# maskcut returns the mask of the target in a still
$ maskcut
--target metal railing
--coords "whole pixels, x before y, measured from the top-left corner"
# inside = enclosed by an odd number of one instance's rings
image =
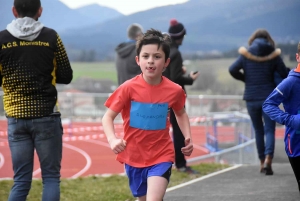
[[[221,163],[240,164],[245,163],[257,163],[258,161],[256,156],[255,141],[249,133],[251,133],[251,125],[250,121],[247,121],[247,115],[245,103],[241,96],[223,95],[188,95],[186,102],[186,110],[191,119],[191,123],[195,125],[205,125],[207,129],[206,133],[208,133],[211,126],[215,124],[216,128],[218,124],[231,124],[236,129],[230,134],[234,135],[235,140],[230,148],[214,150],[217,151],[207,155],[189,159],[188,162],[203,161],[211,161]],[[63,119],[71,119],[71,121],[99,121],[102,117],[106,110],[104,103],[110,94],[106,93],[93,93],[71,92],[58,92],[58,103]],[[5,113],[3,107],[3,101],[0,101],[0,117],[5,117]],[[222,113],[228,116],[224,118],[216,118],[216,114],[221,115]],[[116,120],[122,121],[120,114]],[[239,117],[239,121],[233,121]],[[221,136],[220,130],[218,135]],[[220,146],[219,142],[216,146]]]

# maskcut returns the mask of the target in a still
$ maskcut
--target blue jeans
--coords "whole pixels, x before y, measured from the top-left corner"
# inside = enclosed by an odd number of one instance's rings
[[[272,159],[273,158],[275,145],[275,130],[276,122],[270,119],[269,116],[264,113],[262,109],[262,105],[264,101],[247,101],[246,104],[248,112],[252,122],[255,133],[257,152],[258,150],[258,156],[260,160],[264,160],[266,155],[270,155]]]
[[[25,201],[31,187],[33,169],[34,159],[34,151],[35,149],[39,159],[43,184],[42,201],[60,201],[60,174],[62,155],[62,140],[63,130],[60,115],[58,114],[35,119],[19,119],[7,117],[8,127],[8,140],[11,153],[14,175],[14,183],[9,196],[8,201]]]

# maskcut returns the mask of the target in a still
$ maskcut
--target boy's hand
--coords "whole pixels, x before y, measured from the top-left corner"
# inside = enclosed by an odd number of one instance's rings
[[[190,138],[186,138],[188,139],[185,139],[185,147],[181,148],[182,153],[186,156],[190,156],[192,153],[193,149],[193,145]]]
[[[117,154],[123,151],[124,151],[124,150],[126,146],[126,141],[122,139],[118,139],[116,138],[111,140],[110,139],[109,144],[112,150],[115,154]]]

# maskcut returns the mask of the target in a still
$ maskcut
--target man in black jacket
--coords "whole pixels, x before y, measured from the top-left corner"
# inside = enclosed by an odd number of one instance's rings
[[[175,19],[170,20],[170,26],[168,31],[172,41],[170,52],[170,58],[171,60],[169,65],[163,74],[165,76],[174,82],[178,84],[185,90],[184,85],[192,85],[199,75],[199,73],[194,72],[190,72],[189,76],[185,76],[186,69],[183,65],[183,60],[180,52],[178,49],[181,44],[182,44],[186,31],[182,23],[180,23]],[[186,165],[186,160],[182,152],[181,153],[181,148],[185,146],[185,140],[176,120],[176,118],[173,111],[171,109],[170,114],[170,121],[172,125],[173,131],[173,139],[175,151],[175,165],[178,171],[194,174],[199,173]]]
[[[8,24],[6,29],[0,32],[0,85],[4,92],[3,100],[5,113],[7,118],[8,130],[8,139],[12,162],[12,166],[14,173],[14,183],[11,189],[8,200],[25,201],[31,187],[33,169],[34,165],[34,150],[37,153],[40,165],[43,187],[42,200],[55,201],[60,200],[60,184],[62,152],[62,143],[63,129],[61,121],[61,116],[58,106],[58,97],[56,84],[68,84],[72,81],[73,73],[65,48],[59,36],[56,31],[43,25],[38,19],[42,14],[42,9],[40,0],[14,0],[12,11],[15,18],[10,24]]]
[[[141,25],[134,23],[128,27],[127,32],[128,37],[128,41],[122,43],[117,46],[115,50],[117,54],[116,63],[117,72],[118,76],[118,83],[119,85],[141,73],[140,67],[137,64],[135,60],[136,55],[136,51],[135,46],[137,37],[139,37],[142,33],[142,29]]]

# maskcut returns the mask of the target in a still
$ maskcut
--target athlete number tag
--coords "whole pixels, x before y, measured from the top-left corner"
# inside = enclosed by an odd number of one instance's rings
[[[130,121],[130,126],[136,128],[144,130],[159,130],[166,129],[166,124],[168,112],[168,104],[166,103],[157,103],[153,104],[149,103],[143,103],[132,101],[131,100]]]

